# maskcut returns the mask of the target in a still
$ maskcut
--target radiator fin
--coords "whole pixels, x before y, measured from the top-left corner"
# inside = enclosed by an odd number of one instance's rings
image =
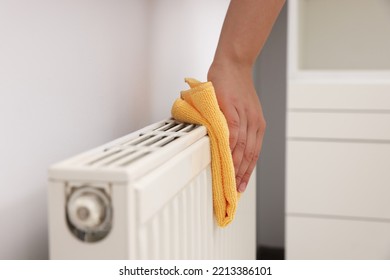
[[[163,207],[157,214],[140,226],[139,233],[138,248],[140,253],[139,258],[142,259],[152,256],[153,259],[199,259],[206,257],[212,258],[210,245],[213,245],[213,216],[211,196],[211,189],[208,183],[211,179],[210,168],[203,170],[203,171],[169,201]],[[154,234],[144,234],[151,230]]]
[[[125,167],[134,162],[170,144],[181,137],[186,135],[194,130],[198,125],[177,122],[173,120],[167,120],[157,125],[157,127],[152,128],[137,135],[132,135],[128,139],[124,139],[115,145],[108,147],[84,157],[80,160],[76,161],[79,165],[89,167]]]
[[[237,254],[241,245],[239,241],[243,239],[239,234],[242,230],[236,230],[243,225],[237,225],[233,223],[227,228],[220,228],[214,220],[211,187],[210,189],[211,174],[210,166],[199,173],[194,179],[163,205],[161,209],[148,219],[141,223],[138,232],[138,259],[232,259],[243,256]],[[251,229],[255,225],[246,225],[245,230]],[[245,241],[241,241],[244,245]]]

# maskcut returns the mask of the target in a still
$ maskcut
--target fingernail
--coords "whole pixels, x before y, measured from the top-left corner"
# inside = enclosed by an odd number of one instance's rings
[[[240,184],[238,190],[240,192],[244,192],[246,188],[246,185],[248,185],[244,182]]]

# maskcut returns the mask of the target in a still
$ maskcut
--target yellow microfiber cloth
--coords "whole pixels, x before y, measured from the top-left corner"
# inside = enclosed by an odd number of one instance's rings
[[[234,218],[238,200],[239,194],[236,189],[235,172],[231,153],[229,145],[229,132],[227,123],[225,118],[219,107],[212,83],[208,82],[202,83],[194,79],[186,78],[185,81],[191,88],[181,92],[181,97],[174,102],[171,113],[174,119],[183,122],[204,125],[207,129],[211,145],[211,162],[213,189],[213,204],[215,216],[219,226],[223,227],[229,224]]]

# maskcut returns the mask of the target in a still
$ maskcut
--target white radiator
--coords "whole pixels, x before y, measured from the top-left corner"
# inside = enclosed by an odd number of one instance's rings
[[[218,227],[213,214],[209,140],[204,127],[167,120],[152,125],[102,146],[52,166],[49,171],[49,243],[51,259],[255,259],[256,242],[255,237],[255,178],[251,179],[245,194],[241,197],[235,219],[227,228]]]

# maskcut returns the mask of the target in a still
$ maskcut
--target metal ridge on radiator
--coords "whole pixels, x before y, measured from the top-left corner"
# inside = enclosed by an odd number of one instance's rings
[[[178,122],[172,119],[168,119],[149,126],[111,142],[66,160],[54,165],[49,168],[49,178],[52,180],[64,179],[62,176],[68,171],[74,176],[80,175],[80,180],[86,180],[91,172],[94,179],[97,179],[94,171],[99,170],[101,176],[104,181],[105,176],[110,176],[111,180],[120,181],[126,181],[129,177],[133,180],[143,175],[173,156],[179,153],[192,144],[207,134],[206,129],[202,126]],[[128,171],[124,178],[123,168]],[[117,174],[116,178],[112,179],[113,174]]]

